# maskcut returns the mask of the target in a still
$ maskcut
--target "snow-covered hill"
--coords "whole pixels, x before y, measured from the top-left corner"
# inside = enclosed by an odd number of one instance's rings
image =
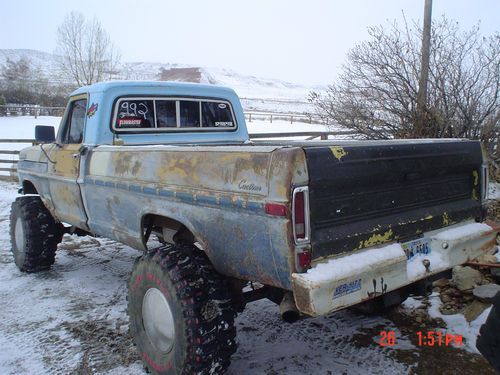
[[[238,73],[228,69],[170,63],[140,62],[122,62],[120,72],[115,78],[119,79],[142,80],[164,80],[197,82],[227,86],[233,88],[243,100],[244,106],[248,109],[267,111],[294,112],[299,113],[310,112],[311,108],[307,103],[307,95],[312,90],[323,90],[321,86],[311,87],[275,79],[269,79]],[[0,65],[5,63],[8,58],[15,60],[22,58],[28,59],[35,67],[40,68],[50,81],[57,83],[61,81],[61,77],[57,55],[41,51],[25,49],[0,49]]]

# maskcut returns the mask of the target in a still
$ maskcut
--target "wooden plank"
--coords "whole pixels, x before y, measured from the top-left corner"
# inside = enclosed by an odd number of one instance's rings
[[[17,155],[21,152],[20,151],[16,150],[0,150],[0,154],[2,154]]]
[[[5,181],[18,181],[17,173],[15,176],[5,175],[0,175],[0,180]]]
[[[35,143],[36,141],[37,140],[31,139],[0,139],[0,143]]]
[[[0,159],[0,163],[18,163],[19,160],[12,160],[4,159]]]

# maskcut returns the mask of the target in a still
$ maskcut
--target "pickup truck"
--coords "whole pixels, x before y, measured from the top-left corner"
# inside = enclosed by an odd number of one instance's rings
[[[234,316],[250,301],[267,298],[279,304],[282,317],[289,322],[301,317],[324,315],[353,305],[365,311],[382,311],[401,303],[411,293],[425,293],[431,279],[447,274],[449,270],[495,248],[499,226],[485,220],[483,205],[487,189],[487,164],[479,141],[450,139],[370,141],[250,141],[240,101],[233,90],[216,86],[161,82],[124,82],[114,81],[85,86],[72,93],[56,137],[52,127],[36,127],[36,139],[42,144],[21,150],[18,168],[22,196],[13,203],[11,214],[11,240],[15,262],[22,271],[33,272],[48,269],[54,263],[57,246],[64,233],[109,237],[144,252],[135,263],[128,285],[128,308],[131,332],[147,369],[156,374],[224,374],[236,349]]]

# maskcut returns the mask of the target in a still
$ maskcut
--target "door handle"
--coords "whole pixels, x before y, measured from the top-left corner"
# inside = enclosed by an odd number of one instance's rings
[[[75,153],[73,154],[72,155],[73,159],[79,159],[77,158],[81,155],[79,153]]]

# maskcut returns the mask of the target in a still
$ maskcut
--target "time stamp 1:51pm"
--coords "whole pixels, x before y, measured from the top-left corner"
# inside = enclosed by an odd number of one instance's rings
[[[450,346],[459,347],[463,346],[463,336],[459,334],[455,334],[438,331],[418,331],[414,334],[416,334],[418,341],[418,346],[427,346],[431,347],[436,346]],[[380,331],[379,345],[383,347],[391,347],[395,345],[397,341],[395,331]]]

